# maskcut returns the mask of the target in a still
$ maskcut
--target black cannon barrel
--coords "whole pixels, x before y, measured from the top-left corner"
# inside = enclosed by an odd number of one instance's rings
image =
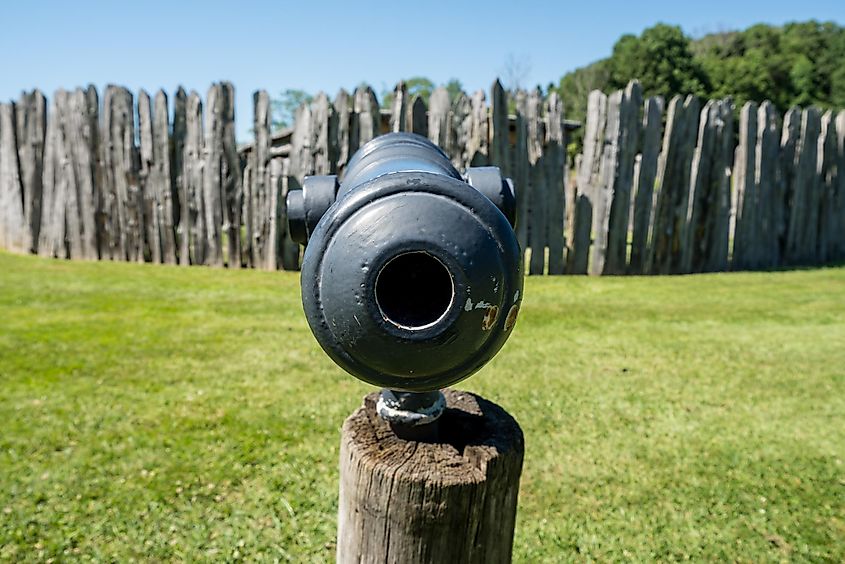
[[[360,148],[350,161],[340,184],[334,176],[306,178],[302,190],[292,191],[288,197],[290,232],[301,242],[307,242],[302,267],[302,298],[307,320],[320,345],[333,360],[352,375],[370,383],[395,390],[414,391],[438,390],[466,378],[490,360],[505,343],[514,325],[522,297],[522,257],[512,227],[515,210],[513,186],[495,167],[470,168],[463,178],[440,149],[422,136],[404,133],[382,135]]]

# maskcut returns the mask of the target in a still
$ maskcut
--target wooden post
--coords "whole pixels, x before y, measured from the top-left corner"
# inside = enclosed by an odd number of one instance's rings
[[[548,273],[552,275],[563,274],[565,269],[564,260],[564,253],[565,193],[565,185],[567,172],[566,161],[566,144],[563,123],[563,104],[557,93],[552,92],[546,101],[545,124],[545,149],[547,196],[547,202],[546,240],[549,250],[549,258]]]
[[[731,266],[733,270],[743,270],[755,267],[756,243],[756,220],[759,202],[756,196],[756,188],[755,184],[757,123],[758,105],[753,102],[747,102],[740,111],[739,140],[733,172],[734,178],[734,187],[732,205],[732,220],[733,248]]]
[[[632,246],[629,267],[629,274],[642,274],[645,262],[645,258],[648,254],[648,237],[653,218],[652,212],[654,204],[654,183],[656,178],[661,139],[662,127],[661,123],[664,105],[663,97],[651,97],[645,101],[641,131],[641,143],[642,150],[638,173],[635,177],[634,204],[632,238]]]
[[[450,105],[449,94],[446,88],[442,87],[438,87],[432,93],[429,100],[428,123],[427,127],[429,139],[440,147],[451,156],[453,150],[449,145],[449,121]]]
[[[663,142],[663,147],[658,166],[658,183],[659,187],[654,213],[646,271],[653,274],[677,274],[683,271],[684,246],[686,241],[687,217],[692,158],[697,138],[697,131],[700,110],[698,98],[690,95],[685,98],[677,96],[670,101],[668,110]]]
[[[403,562],[430,563],[489,563],[510,562],[515,522],[519,481],[524,453],[524,435],[515,420],[499,406],[470,393],[444,390],[448,408],[439,421],[440,442],[427,443],[400,439],[376,413],[377,393],[367,395],[363,405],[345,421],[342,431],[340,458],[340,488],[337,553],[337,563]]]

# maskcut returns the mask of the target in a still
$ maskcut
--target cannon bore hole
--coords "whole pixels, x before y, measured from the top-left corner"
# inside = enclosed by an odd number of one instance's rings
[[[411,329],[421,329],[434,323],[444,316],[452,303],[454,292],[452,276],[444,265],[436,258],[426,252],[416,251],[398,255],[387,262],[378,274],[375,287],[375,299],[385,319],[398,326]]]

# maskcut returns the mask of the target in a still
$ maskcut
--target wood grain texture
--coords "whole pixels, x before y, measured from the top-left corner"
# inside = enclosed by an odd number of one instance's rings
[[[189,205],[184,175],[185,173],[184,162],[185,142],[187,125],[186,116],[187,94],[181,86],[177,89],[174,99],[174,105],[173,124],[171,136],[171,168],[172,184],[174,192],[174,217],[176,242],[179,264],[185,266],[190,265],[190,226],[187,220]]]
[[[380,134],[380,117],[378,101],[372,88],[368,86],[357,87],[355,93],[354,108],[356,116],[355,123],[355,130],[350,135],[356,140],[355,149],[356,149]]]
[[[563,123],[563,103],[558,94],[553,92],[548,97],[545,103],[545,137],[544,158],[546,166],[546,208],[547,212],[545,229],[546,233],[545,237],[548,247],[548,274],[553,275],[563,274],[565,270],[565,261],[564,252],[565,244],[564,237],[566,210],[565,189],[565,181],[568,171],[566,157],[566,138]]]
[[[488,110],[485,94],[483,90],[478,90],[472,96],[470,100],[469,127],[466,147],[467,161],[467,166],[487,166],[489,163],[489,129]]]
[[[684,272],[710,272],[728,269],[728,242],[731,199],[730,194],[730,178],[728,171],[734,155],[733,136],[732,102],[728,100],[710,100],[701,111],[697,144],[692,163],[688,214],[687,243],[685,247]]]
[[[407,117],[408,95],[406,85],[404,81],[400,81],[394,88],[390,111],[389,124],[389,128],[390,132],[403,132],[408,131],[407,122]]]
[[[137,104],[139,135],[139,153],[140,157],[139,170],[139,181],[143,198],[143,209],[146,245],[149,252],[149,258],[152,263],[162,263],[161,227],[159,224],[160,216],[157,212],[158,203],[157,196],[159,189],[152,171],[155,165],[152,119],[152,111],[150,97],[146,91],[142,90],[138,93]]]
[[[428,138],[442,149],[449,155],[453,152],[450,142],[451,135],[449,129],[451,122],[450,117],[451,107],[448,90],[443,87],[438,87],[432,93],[429,100],[428,119]]]
[[[662,135],[662,117],[665,104],[662,97],[652,97],[645,100],[641,128],[641,153],[634,187],[631,255],[628,268],[630,274],[644,274],[645,259],[649,253],[649,235],[653,221],[654,191]]]
[[[408,131],[425,137],[428,137],[428,111],[425,102],[421,96],[417,94],[413,98],[407,109],[406,123]]]
[[[344,89],[340,89],[336,95],[333,104],[337,119],[337,156],[335,166],[338,175],[342,174],[349,159],[357,149],[357,145],[352,144],[351,134],[352,130],[352,119],[354,115],[354,107],[353,100],[349,93]]]
[[[411,562],[424,563],[489,563],[510,562],[514,531],[519,483],[524,453],[523,435],[516,421],[498,406],[470,393],[446,390],[447,409],[440,421],[441,443],[424,443],[399,439],[375,413],[376,394],[367,395],[363,406],[350,416],[343,425],[340,452],[340,486],[337,563]]]
[[[335,174],[339,150],[338,137],[338,117],[334,107],[325,93],[319,92],[311,104],[311,117],[312,123],[310,128],[312,139],[310,144],[312,153],[311,160],[313,169],[311,173],[319,175]]]
[[[818,153],[817,170],[819,189],[817,250],[816,248],[817,260],[822,263],[829,261],[834,257],[834,245],[836,217],[836,194],[838,159],[836,143],[836,130],[835,115],[833,111],[829,110],[821,116],[821,128],[818,143]]]
[[[40,233],[41,217],[43,163],[46,137],[47,117],[46,98],[39,90],[22,93],[15,108],[16,116],[16,136],[20,175],[23,194],[23,204],[29,251],[36,252]]]
[[[16,115],[14,103],[2,103],[0,107],[0,247],[19,253],[29,252],[32,245],[30,232],[27,226],[24,204],[24,193],[18,161]]]
[[[631,81],[625,90],[616,91],[608,99],[603,149],[599,169],[599,182],[593,188],[593,231],[596,237],[592,245],[591,274],[624,274],[627,269],[627,249],[629,217],[635,158],[639,147],[640,110],[642,103],[641,87],[638,81]]]
[[[527,95],[526,91],[518,90],[515,97],[516,112],[515,123],[515,141],[510,161],[511,171],[511,177],[514,183],[517,208],[517,215],[516,234],[524,259],[529,247],[528,234],[531,221],[531,186],[529,181],[530,173],[530,166],[527,147],[528,141],[527,106]]]
[[[733,170],[733,193],[731,215],[731,238],[733,242],[731,257],[731,269],[736,270],[745,270],[754,268],[757,259],[759,199],[757,193],[755,180],[756,162],[757,119],[758,105],[753,102],[747,102],[741,109],[739,121],[739,138]]]
[[[778,180],[779,142],[776,111],[773,103],[767,100],[759,106],[757,121],[757,167],[755,177],[756,188],[760,202],[760,238],[757,268],[773,268],[780,263],[778,238],[779,204],[783,199]]]
[[[653,227],[650,239],[649,257],[645,271],[654,274],[675,274],[683,272],[683,258],[686,254],[683,248],[686,242],[687,219],[692,157],[696,143],[700,109],[698,99],[693,96],[682,97],[677,96],[670,100],[661,154],[659,160],[657,185],[659,186],[655,208]]]
[[[104,232],[100,240],[100,255],[114,260],[143,261],[143,205],[138,177],[138,161],[135,143],[135,129],[133,96],[127,89],[117,86],[108,86],[104,94],[103,117],[101,124],[101,159],[103,170],[103,196]]]
[[[818,141],[821,128],[821,117],[817,108],[808,108],[802,111],[799,139],[795,146],[795,172],[791,192],[791,204],[785,258],[789,265],[808,265],[813,264],[817,261],[816,250],[818,210],[819,203],[817,167],[818,155]]]
[[[837,115],[835,120],[836,134],[837,170],[838,170],[835,196],[834,200],[835,204],[835,210],[834,214],[835,220],[834,226],[832,227],[834,244],[833,259],[838,261],[845,260],[845,110],[841,110]]]
[[[531,275],[543,275],[545,270],[547,239],[548,209],[547,205],[549,198],[547,194],[549,188],[546,178],[546,159],[543,152],[545,136],[544,131],[544,111],[542,97],[539,91],[535,89],[527,95],[524,108],[524,116],[527,132],[526,140],[527,145],[529,194],[527,204],[529,208],[528,245],[531,250],[528,272]]]
[[[491,165],[498,166],[504,175],[509,177],[512,173],[509,161],[509,129],[507,95],[500,81],[496,79],[491,86],[490,101],[490,127],[489,134],[490,138],[489,153]]]

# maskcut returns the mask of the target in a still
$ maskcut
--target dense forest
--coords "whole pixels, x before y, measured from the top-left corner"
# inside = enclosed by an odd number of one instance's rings
[[[611,56],[570,72],[562,77],[557,87],[564,101],[567,118],[584,120],[588,93],[596,88],[608,92],[622,88],[633,78],[639,78],[646,96],[661,95],[668,98],[676,94],[694,94],[709,98],[732,97],[737,107],[748,101],[761,102],[768,98],[782,111],[794,105],[806,106],[813,105],[823,108],[845,108],[845,28],[832,22],[809,21],[787,24],[781,27],[759,24],[742,31],[732,31],[709,34],[697,39],[686,36],[679,27],[659,23],[637,35],[623,35],[614,46]]]

